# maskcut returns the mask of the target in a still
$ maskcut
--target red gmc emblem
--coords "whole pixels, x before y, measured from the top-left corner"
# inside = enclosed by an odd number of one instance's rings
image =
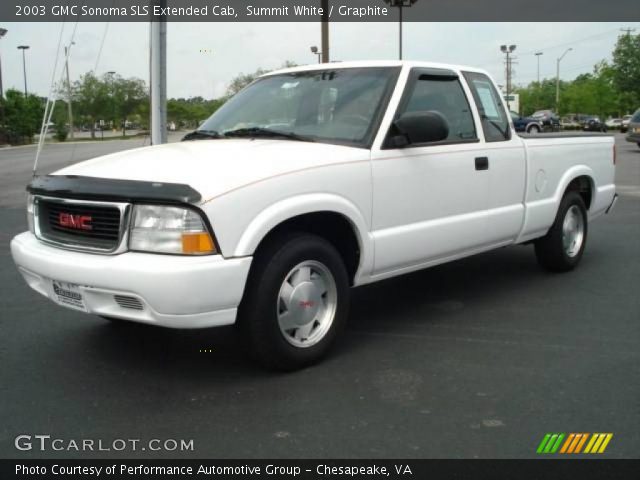
[[[92,221],[92,217],[88,215],[73,214],[62,212],[58,216],[59,225],[63,227],[74,229],[83,230],[92,230],[91,221]]]
[[[301,301],[299,302],[299,306],[302,308],[310,308],[314,306],[315,304],[315,302],[310,300],[306,301]]]

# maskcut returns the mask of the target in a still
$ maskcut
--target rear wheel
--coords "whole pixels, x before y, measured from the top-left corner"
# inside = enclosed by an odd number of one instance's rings
[[[535,241],[535,253],[541,266],[550,271],[561,272],[572,270],[579,262],[583,254],[586,244],[588,227],[587,222],[587,211],[582,197],[576,192],[571,191],[565,194],[562,200],[554,222],[547,235]]]
[[[280,370],[295,370],[317,362],[328,352],[346,321],[349,305],[349,284],[347,272],[341,257],[333,245],[321,237],[304,233],[293,233],[272,240],[257,253],[239,313],[239,325],[241,334],[251,354],[268,367]]]
[[[527,133],[533,134],[537,134],[541,131],[540,127],[536,125],[533,125],[529,127]]]

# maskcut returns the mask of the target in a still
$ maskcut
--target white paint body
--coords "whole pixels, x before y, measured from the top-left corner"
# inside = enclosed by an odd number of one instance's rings
[[[265,236],[280,223],[301,214],[330,211],[343,215],[352,224],[360,245],[360,263],[352,284],[357,286],[506,245],[520,243],[545,235],[553,222],[562,196],[571,180],[587,175],[592,183],[592,199],[588,214],[590,220],[605,212],[614,199],[613,137],[601,136],[521,138],[512,128],[511,141],[485,143],[477,109],[462,74],[459,78],[469,99],[480,142],[398,149],[381,149],[412,67],[427,67],[482,72],[472,68],[417,62],[354,62],[330,65],[332,69],[369,66],[402,66],[401,72],[371,149],[273,139],[232,139],[179,143],[136,149],[97,158],[60,170],[56,174],[188,184],[203,195],[199,206],[208,216],[220,248],[220,255],[190,258],[128,252],[112,256],[66,251],[42,244],[28,231],[12,241],[13,258],[31,287],[50,297],[47,281],[52,278],[80,285],[87,294],[88,309],[92,313],[173,327],[191,328],[233,324],[255,250]],[[136,316],[115,308],[110,298],[114,291],[140,298],[148,310]],[[474,158],[489,157],[489,170],[476,171]],[[290,71],[314,70],[323,66],[298,67]]]

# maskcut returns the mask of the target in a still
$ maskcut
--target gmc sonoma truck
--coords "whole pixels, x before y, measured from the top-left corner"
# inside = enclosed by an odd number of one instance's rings
[[[355,62],[298,67],[266,74],[232,98],[182,142],[135,149],[93,159],[33,179],[28,188],[28,231],[11,240],[13,259],[29,286],[60,305],[114,320],[125,320],[173,328],[201,328],[236,324],[249,350],[270,367],[287,370],[303,367],[323,357],[347,320],[351,288],[508,245],[533,243],[539,264],[551,271],[569,271],[579,263],[585,248],[589,222],[612,208],[616,198],[614,179],[615,152],[613,137],[596,134],[518,136],[494,82],[482,70],[441,64],[390,61],[386,62]]]

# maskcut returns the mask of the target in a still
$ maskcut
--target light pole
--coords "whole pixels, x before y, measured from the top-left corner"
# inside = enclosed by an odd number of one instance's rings
[[[540,56],[543,55],[543,52],[539,51],[541,52],[536,52],[535,55],[537,59],[537,83],[540,84]]]
[[[322,63],[322,57],[323,53],[319,51],[318,47],[316,46],[311,46],[310,49],[312,54],[317,55],[318,57],[318,62],[319,64]]]
[[[539,106],[540,100],[541,87],[540,80],[540,56],[544,53],[540,51],[535,53],[535,55],[537,59],[537,87],[536,110]]]
[[[65,46],[65,57],[66,77],[67,83],[68,105],[69,134],[71,140],[75,139],[74,138],[74,128],[72,108],[72,93],[70,81],[69,62],[68,62],[71,46],[76,43],[72,41],[68,47]]]
[[[2,76],[1,61],[0,63],[0,98],[3,98],[3,91]],[[2,39],[6,34],[8,29],[0,28],[0,39]]]
[[[559,84],[560,78],[560,63],[567,53],[573,50],[573,48],[569,48],[558,58],[557,59],[557,63],[556,86],[556,114],[560,113],[559,112],[560,87],[560,82]]]
[[[115,105],[115,98],[114,79],[115,71],[108,71],[107,74],[109,77],[109,83],[111,99],[112,108],[112,112],[111,129],[115,131],[116,120]]]
[[[30,48],[28,45],[21,45],[17,47],[20,50],[22,50],[23,64],[24,84],[24,88],[25,100],[27,96],[27,83],[26,68],[25,51]]]
[[[383,0],[392,7],[397,7],[399,10],[399,60],[403,60],[403,8],[407,8],[410,7],[418,1],[416,0]]]
[[[512,52],[516,50],[516,45],[500,45],[501,52],[505,53],[506,57],[506,100],[508,109],[510,110],[511,79],[512,73],[512,60],[511,56]]]
[[[321,27],[321,63],[330,63],[329,48],[329,0],[321,0],[321,7],[323,12],[322,16]]]

